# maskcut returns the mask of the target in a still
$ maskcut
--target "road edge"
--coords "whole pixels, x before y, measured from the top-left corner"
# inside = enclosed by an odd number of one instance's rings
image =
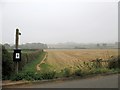
[[[83,77],[77,76],[65,78],[59,78],[47,80],[43,80],[31,81],[20,81],[22,82],[18,81],[17,81],[14,83],[10,82],[12,83],[8,83],[4,84],[2,82],[2,88],[6,88],[8,86],[21,85],[33,83],[39,83],[39,84],[51,82],[58,81],[64,81],[73,80],[80,79],[78,80],[83,79],[85,79],[94,77],[101,76],[113,75],[120,74],[118,73],[105,73],[101,74],[97,74],[87,75]]]

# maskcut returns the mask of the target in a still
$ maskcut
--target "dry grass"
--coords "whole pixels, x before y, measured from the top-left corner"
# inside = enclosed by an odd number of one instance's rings
[[[118,50],[116,49],[76,49],[78,50],[72,49],[74,50],[47,50],[48,54],[48,59],[47,57],[46,63],[51,65],[52,67],[53,65],[53,69],[58,70],[60,70],[66,67],[73,68],[74,68],[78,65],[80,65],[84,61],[88,62],[86,61],[95,60],[97,58],[102,58],[103,60],[107,60],[107,59],[111,57],[109,56],[117,56],[118,54]]]

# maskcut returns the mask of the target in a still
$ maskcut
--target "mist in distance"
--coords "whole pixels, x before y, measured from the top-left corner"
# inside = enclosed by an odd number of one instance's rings
[[[53,44],[70,42],[79,43],[114,43],[118,41],[118,9],[117,2],[82,2],[70,0],[71,1],[67,0],[59,2],[53,0],[50,2],[46,2],[42,1],[38,3],[33,2],[35,3],[24,2],[20,3],[21,2],[3,2],[1,7],[2,11],[2,43],[7,43],[14,44],[15,40],[15,28],[19,28],[22,34],[20,37],[20,44],[27,43],[31,43],[38,42],[48,44]]]

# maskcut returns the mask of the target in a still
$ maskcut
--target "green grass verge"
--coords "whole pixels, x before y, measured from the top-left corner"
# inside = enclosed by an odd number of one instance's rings
[[[44,57],[46,53],[47,52],[41,52],[39,56],[36,60],[34,60],[27,64],[25,66],[21,72],[36,72],[36,68],[37,64],[41,62]]]
[[[40,66],[41,70],[40,72],[46,72],[53,71],[52,68],[52,66],[46,63],[42,63]]]
[[[42,64],[41,67],[44,69],[41,71],[42,70],[38,71],[36,69],[37,64],[41,63],[39,62],[42,61],[44,57],[46,54],[46,52],[42,52],[42,54],[41,52],[38,58],[39,59],[34,60],[31,62],[25,65],[25,66],[22,71],[17,74],[13,75],[11,78],[11,80],[15,81],[24,80],[29,80],[27,81],[32,80],[36,80],[49,79],[53,79],[55,76],[56,72],[54,71],[46,71],[45,73],[45,69],[49,69],[47,68],[50,67],[50,66],[46,64]]]

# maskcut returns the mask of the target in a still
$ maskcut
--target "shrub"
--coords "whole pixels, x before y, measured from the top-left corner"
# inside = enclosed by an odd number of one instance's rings
[[[17,73],[19,74],[15,74],[12,78],[11,76],[11,80],[16,81],[23,80],[24,78],[24,74],[22,73]]]
[[[29,80],[27,81],[36,80],[41,80],[42,79],[40,75],[41,74],[36,74],[33,72],[23,72],[16,74],[10,79],[14,81],[23,80]]]
[[[48,71],[50,72],[45,72],[41,73],[42,79],[53,79],[55,76],[56,72],[54,71]]]
[[[36,73],[38,74],[34,74],[34,80],[42,80],[42,76],[41,73]]]
[[[61,71],[63,74],[63,76],[68,77],[69,77],[71,73],[70,74],[70,69],[69,68],[65,68],[62,70]]]
[[[24,72],[24,79],[29,81],[30,80],[34,80],[35,73],[34,72],[26,71],[28,72]]]
[[[102,62],[101,64],[102,59],[98,59],[97,57],[97,59],[93,61],[92,67],[97,68],[101,68],[102,66]]]
[[[96,74],[100,74],[105,73],[110,71],[106,68],[97,68],[99,69],[95,69],[93,73]]]
[[[120,70],[120,56],[116,57],[111,57],[111,58],[108,64],[108,68],[110,69],[114,69],[119,68]]]
[[[55,76],[56,72],[52,71],[48,71],[50,72],[46,72],[42,73],[44,72],[40,73],[28,72],[24,72],[16,74],[10,79],[14,81],[23,80],[29,80],[27,81],[36,80],[49,79],[53,79]]]
[[[6,47],[2,46],[2,79],[4,80],[5,79],[9,79],[11,75],[14,71],[14,64],[12,60],[12,58],[10,54],[5,48]]]
[[[78,70],[75,70],[75,76],[83,76],[82,72],[79,68]]]

